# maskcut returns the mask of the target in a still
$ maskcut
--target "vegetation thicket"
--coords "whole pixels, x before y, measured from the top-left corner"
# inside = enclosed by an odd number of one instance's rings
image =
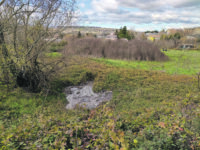
[[[144,40],[138,40],[136,39],[128,41],[122,40],[113,41],[111,40],[107,40],[89,37],[85,37],[87,38],[74,38],[70,40],[69,41],[67,46],[66,47],[66,53],[71,54],[75,54],[89,56],[101,57],[106,58],[119,59],[136,60],[157,61],[164,61],[168,60],[168,58],[165,54],[160,51],[158,47],[157,47],[152,43],[148,41]]]
[[[160,40],[168,40],[166,41],[172,40],[174,42],[174,46],[177,47],[179,43],[178,43],[182,36],[181,33],[177,32],[176,33],[168,35],[164,34],[161,35]]]

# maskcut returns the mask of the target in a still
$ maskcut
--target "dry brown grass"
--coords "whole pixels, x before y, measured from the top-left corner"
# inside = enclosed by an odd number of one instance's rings
[[[115,40],[115,41],[100,39],[89,37],[85,37],[87,38],[72,38],[68,40],[68,44],[66,47],[65,52],[67,55],[72,54],[88,56],[89,55],[97,57],[102,57],[116,59],[140,60],[153,61],[163,61],[168,60],[168,57],[163,54],[160,50],[158,50],[160,49],[150,42],[145,40],[133,40],[129,41],[121,40]]]

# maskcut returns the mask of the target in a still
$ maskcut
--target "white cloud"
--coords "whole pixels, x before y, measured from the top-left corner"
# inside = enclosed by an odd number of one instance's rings
[[[154,1],[150,0],[119,0],[120,4],[125,7],[133,8],[137,8],[147,10],[153,10],[158,9],[165,4],[165,1],[163,0],[164,1],[158,0],[152,0]]]
[[[119,3],[115,0],[93,0],[92,3],[93,6],[96,11],[103,12],[117,10],[119,8],[118,5]]]
[[[200,25],[200,0],[144,0],[91,0],[91,4],[92,8],[82,13],[82,17],[85,18],[85,21],[101,24],[112,24],[119,25],[117,24],[124,25],[129,24],[140,25],[142,24],[144,28],[154,28],[152,27],[148,27],[148,24],[155,24],[156,28],[159,24],[160,28],[175,26],[189,26]],[[168,26],[165,25],[168,24]]]
[[[198,0],[166,0],[166,4],[167,2],[168,4],[173,6],[174,7],[185,7],[183,8],[188,7],[193,7],[199,5],[200,5],[200,1]]]
[[[175,8],[184,8],[189,7],[196,6],[200,5],[200,0],[118,0],[118,3],[119,1],[120,5],[122,5],[126,7],[134,8],[138,8],[148,10],[158,10],[170,7]]]

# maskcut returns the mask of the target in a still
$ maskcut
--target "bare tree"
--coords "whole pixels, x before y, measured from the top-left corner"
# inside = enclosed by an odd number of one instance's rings
[[[43,57],[46,50],[48,50],[48,46],[56,37],[72,20],[74,14],[75,4],[75,0],[9,0],[5,0],[0,3],[0,61],[0,65],[2,72],[4,76],[9,76],[15,81],[18,86],[27,87],[32,91],[36,91],[45,86],[49,73],[53,72],[54,66],[48,64],[44,61]]]

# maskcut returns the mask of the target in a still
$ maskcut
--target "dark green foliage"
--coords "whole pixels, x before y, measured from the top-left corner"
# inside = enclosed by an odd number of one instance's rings
[[[168,34],[162,34],[160,39],[163,40],[180,40],[182,36],[181,35],[179,32],[177,32],[174,34],[166,35]]]
[[[77,38],[81,38],[82,36],[81,32],[79,31],[77,35]]]
[[[147,31],[144,33],[160,33],[156,30],[152,31]]]
[[[181,34],[178,32],[174,34],[173,37],[173,38],[178,39],[182,38],[181,37]]]
[[[129,40],[134,39],[134,34],[129,31],[128,31],[126,26],[125,26],[119,30],[119,33],[117,29],[115,33],[116,34],[118,39],[124,38]]]

